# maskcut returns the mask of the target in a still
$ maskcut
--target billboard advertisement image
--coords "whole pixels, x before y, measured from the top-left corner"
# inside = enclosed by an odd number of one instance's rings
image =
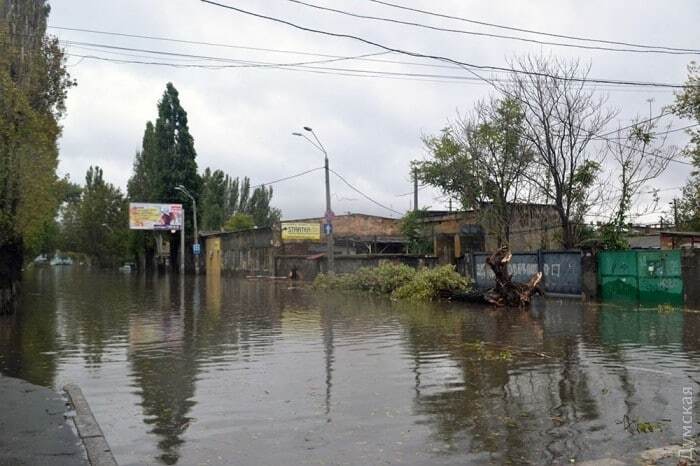
[[[178,230],[182,229],[183,211],[182,204],[139,203],[129,203],[129,225],[130,229],[141,230]]]

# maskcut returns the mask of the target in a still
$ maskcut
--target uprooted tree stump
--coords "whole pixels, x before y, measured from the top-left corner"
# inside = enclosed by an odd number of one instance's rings
[[[487,302],[497,306],[523,307],[529,304],[534,294],[544,294],[540,284],[542,280],[542,272],[538,272],[532,276],[527,283],[514,283],[511,275],[508,270],[508,265],[512,259],[512,254],[508,247],[504,246],[487,258],[486,262],[492,270],[495,276],[495,287],[484,294],[484,298]]]

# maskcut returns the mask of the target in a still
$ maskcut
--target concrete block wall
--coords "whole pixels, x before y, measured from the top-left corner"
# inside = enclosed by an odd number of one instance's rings
[[[437,258],[432,256],[420,256],[396,254],[398,255],[381,254],[383,255],[349,255],[337,256],[334,258],[335,264],[335,270],[337,274],[351,273],[362,267],[376,267],[386,262],[401,263],[408,265],[415,268],[424,267],[433,267],[437,265]],[[296,268],[299,278],[303,280],[313,280],[319,273],[327,271],[327,263],[325,257],[314,259],[309,259],[304,256],[277,256],[275,260],[277,276],[289,276],[292,268]]]

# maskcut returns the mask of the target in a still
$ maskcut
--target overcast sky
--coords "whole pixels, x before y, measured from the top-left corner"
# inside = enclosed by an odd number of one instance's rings
[[[178,88],[195,142],[200,173],[207,166],[238,176],[249,176],[254,185],[322,166],[322,155],[303,139],[290,135],[304,125],[312,126],[329,152],[330,166],[370,197],[400,213],[408,209],[413,196],[396,196],[412,190],[408,169],[410,160],[425,157],[420,135],[437,133],[458,111],[465,112],[493,90],[485,83],[331,75],[267,67],[211,69],[108,62],[78,56],[97,56],[123,60],[220,66],[223,62],[96,47],[87,43],[256,62],[293,63],[321,60],[325,57],[198,44],[187,44],[51,29],[60,39],[84,44],[67,44],[69,70],[79,85],[70,91],[61,145],[59,172],[81,182],[89,165],[102,165],[107,179],[124,189],[132,169],[134,153],[139,150],[146,121],[156,119],[156,104],[169,80]],[[49,25],[54,26],[173,38],[184,40],[338,56],[353,56],[383,51],[352,40],[314,34],[192,0],[53,0]],[[592,64],[591,76],[625,80],[683,83],[691,56],[610,52],[537,45],[509,40],[433,31],[348,17],[280,0],[220,0],[226,4],[280,18],[314,28],[356,35],[397,48],[455,58],[469,63],[503,66],[509,57],[530,52],[582,59]],[[560,0],[443,1],[393,0],[401,4],[467,18],[547,32],[674,47],[699,48],[700,1],[695,0],[654,1]],[[275,185],[274,204],[282,209],[284,218],[316,216],[324,212],[323,172],[317,172]],[[522,33],[495,29],[393,9],[364,0],[308,0],[312,3],[349,11],[459,29],[552,40]],[[672,90],[623,88],[606,87],[610,105],[620,110],[615,126],[628,124],[635,115],[648,116],[650,102],[655,115],[674,99]],[[387,53],[370,59],[413,62],[409,64],[356,60],[315,65],[323,67],[470,76],[462,70],[418,65],[446,65],[438,62]],[[332,175],[333,208],[336,213],[361,212],[392,216],[398,215],[369,202]],[[689,167],[675,163],[654,187],[671,188],[684,184]],[[447,206],[437,190],[421,189],[419,205],[440,208]],[[663,209],[678,191],[661,191]],[[681,120],[663,119],[674,128],[690,124]],[[673,141],[682,145],[688,137],[676,132]],[[638,220],[658,220],[658,213]]]

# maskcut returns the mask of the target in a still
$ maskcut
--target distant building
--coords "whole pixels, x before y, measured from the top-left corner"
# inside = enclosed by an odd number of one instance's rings
[[[429,211],[423,221],[432,236],[434,245],[434,253],[439,259],[439,263],[454,263],[456,259],[470,252],[485,251],[493,251],[499,247],[499,229],[488,218],[488,211],[480,211],[471,210],[458,212],[438,211]],[[562,230],[557,212],[553,205],[525,203],[514,205],[513,218],[511,223],[508,243],[512,251],[534,251],[542,249],[560,249],[562,245]],[[506,241],[501,237],[501,242]]]
[[[700,232],[686,232],[655,230],[657,231],[648,230],[634,234],[627,237],[631,249],[658,249],[662,250],[679,249],[689,249],[700,248]]]
[[[469,252],[493,251],[500,245],[498,231],[487,219],[483,210],[462,212],[430,211],[420,220],[425,226],[424,231],[433,241],[433,257],[407,254],[408,241],[401,233],[401,219],[355,213],[334,216],[332,220],[336,271],[340,273],[354,270],[362,265],[375,265],[385,261],[401,262],[416,265],[456,263],[458,259]],[[214,232],[202,234],[206,269],[244,275],[287,276],[293,268],[305,278],[311,278],[326,268],[327,238],[324,229],[325,219],[320,217],[285,220],[269,228],[256,228],[234,232]],[[513,221],[510,227],[509,243],[513,251],[535,251],[541,249],[560,249],[562,235],[558,217],[553,206],[538,204],[519,204],[514,206]]]
[[[285,220],[269,228],[256,228],[232,232],[212,232],[203,234],[205,263],[208,272],[215,271],[244,275],[287,276],[292,267],[298,268],[303,278],[311,278],[323,268],[322,263],[327,251],[326,236],[323,227],[325,220],[320,217]],[[373,265],[382,260],[406,260],[406,240],[401,234],[400,219],[370,215],[349,213],[344,215],[338,215],[332,220],[334,239],[334,253],[337,258],[336,267],[339,271],[350,270],[362,265]]]
[[[357,213],[347,213],[349,214],[338,215],[332,220],[334,239],[335,253],[339,255],[372,254],[400,254],[406,252],[406,241],[401,232],[401,220],[393,218]],[[288,255],[308,255],[325,253],[327,249],[326,239],[322,226],[325,221],[320,217],[284,220],[281,225],[281,229],[287,224],[318,224],[320,229],[320,236],[318,240],[307,239],[297,240],[282,240],[281,245],[281,254]]]

